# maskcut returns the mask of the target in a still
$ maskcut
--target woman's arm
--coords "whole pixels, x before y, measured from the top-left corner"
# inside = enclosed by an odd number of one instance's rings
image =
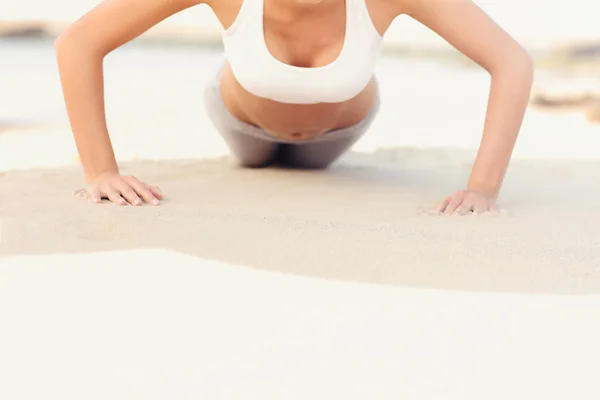
[[[137,37],[166,18],[180,11],[202,2],[201,0],[106,0],[74,23],[58,38],[55,44],[58,65],[64,97],[71,126],[87,181],[91,182],[100,176],[109,173],[119,173],[107,127],[104,104],[103,59],[108,53]]]
[[[470,0],[394,0],[400,2],[403,12],[431,29],[461,52],[487,70],[491,76],[491,86],[482,140],[472,172],[466,190],[495,199],[498,194],[510,160],[528,103],[533,79],[534,64],[525,49],[495,23],[475,4]],[[476,209],[478,205],[464,204],[465,194],[452,196],[445,202],[452,213],[458,209],[461,213]]]

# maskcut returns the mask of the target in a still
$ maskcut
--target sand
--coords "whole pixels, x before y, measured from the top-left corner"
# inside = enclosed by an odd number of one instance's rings
[[[347,283],[267,272],[163,250],[140,249],[87,255],[21,256],[3,258],[0,270],[0,377],[0,398],[9,400],[52,398],[71,400],[200,399],[407,399],[411,400],[598,399],[597,377],[600,298],[596,296],[522,295],[470,293]],[[270,255],[286,250],[274,242]],[[364,264],[362,270],[372,270],[378,263]],[[290,253],[288,259],[298,258],[297,253]]]
[[[5,46],[3,55],[14,62],[3,66],[2,83],[10,95],[0,96],[0,120],[35,122],[39,130],[10,130],[0,134],[0,177],[0,214],[3,220],[1,254],[51,254],[158,247],[253,268],[340,280],[410,287],[505,292],[582,294],[597,293],[600,288],[600,184],[600,126],[589,124],[582,112],[545,113],[529,109],[499,202],[504,211],[498,215],[469,218],[444,218],[427,215],[426,211],[443,197],[465,186],[483,126],[488,79],[481,71],[455,68],[429,62],[383,59],[376,72],[382,83],[382,109],[369,132],[355,145],[354,151],[328,171],[244,170],[233,167],[224,143],[204,113],[202,89],[222,61],[221,54],[182,49],[130,47],[107,59],[107,101],[112,140],[125,172],[162,186],[168,198],[161,207],[124,208],[91,205],[73,193],[84,186],[66,117],[51,46],[30,44]],[[25,81],[39,88],[37,97],[18,95]]]
[[[470,170],[471,152],[398,150],[371,154],[351,153],[328,171],[299,171],[280,169],[245,170],[236,167],[228,157],[209,160],[143,162],[125,163],[123,173],[138,173],[139,177],[159,185],[168,197],[160,207],[119,207],[111,204],[93,205],[76,192],[83,187],[80,168],[72,167],[6,172],[0,179],[0,198],[3,232],[0,250],[4,255],[24,254],[85,253],[101,251],[160,247],[208,259],[268,270],[340,280],[456,290],[576,294],[600,292],[600,185],[600,164],[591,162],[528,161],[516,160],[511,166],[500,200],[501,212],[495,215],[459,217],[432,216],[427,211],[443,196],[462,186]]]
[[[428,214],[431,206],[466,183],[481,132],[487,82],[482,73],[396,59],[384,59],[377,72],[382,81],[383,109],[368,134],[329,171],[247,170],[237,168],[227,156],[225,145],[202,112],[202,84],[220,63],[219,55],[179,49],[127,48],[107,61],[107,100],[112,139],[124,171],[161,186],[167,197],[161,206],[125,207],[91,204],[82,197],[83,179],[64,112],[51,48],[42,43],[12,43],[0,48],[0,58],[12,61],[0,65],[0,120],[5,122],[0,139],[0,399],[245,399],[598,399],[597,372],[600,302],[600,126],[589,124],[581,110],[551,113],[529,110],[500,199],[501,213],[481,216],[443,217]],[[22,91],[24,85],[36,86],[36,97]]]

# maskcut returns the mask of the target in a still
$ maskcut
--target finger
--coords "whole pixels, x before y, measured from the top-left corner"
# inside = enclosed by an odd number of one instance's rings
[[[95,203],[101,203],[102,201],[102,196],[100,190],[96,187],[95,187],[88,190],[88,194],[91,201]]]
[[[154,204],[158,206],[159,202],[154,195],[150,189],[148,185],[145,184],[134,178],[129,181],[129,182],[132,187],[139,196],[148,204]]]
[[[111,186],[107,186],[109,187],[104,190],[103,191],[105,196],[113,203],[119,205],[126,205],[127,203],[118,190]]]
[[[441,213],[445,211],[446,207],[447,207],[451,200],[451,197],[447,197],[439,203],[435,208],[437,211]]]
[[[473,210],[473,208],[472,204],[465,202],[464,202],[459,205],[454,213],[456,215],[461,215],[461,216],[465,215],[469,213]]]
[[[161,190],[160,190],[158,186],[148,185],[147,185],[149,189],[152,193],[157,199],[161,200],[163,199],[163,195]]]
[[[491,211],[494,209],[494,202],[486,199],[480,199],[474,204],[473,211],[476,214],[482,214],[486,212]]]
[[[463,196],[454,196],[450,201],[444,211],[444,214],[449,215],[454,213],[462,203],[463,199]]]
[[[113,186],[120,192],[122,197],[130,204],[136,206],[140,206],[142,203],[142,201],[138,195],[132,187],[124,180],[121,180]]]
[[[480,214],[484,213],[490,209],[489,205],[485,202],[478,202],[474,205],[473,210],[474,214]]]

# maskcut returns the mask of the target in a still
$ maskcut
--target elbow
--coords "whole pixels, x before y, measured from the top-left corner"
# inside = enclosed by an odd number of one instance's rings
[[[76,36],[68,30],[66,30],[58,36],[54,42],[54,51],[56,56],[58,60],[64,59],[68,54],[73,53],[73,48],[77,47],[78,40]]]
[[[503,56],[501,61],[498,61],[494,67],[488,70],[492,77],[502,77],[503,79],[508,78],[519,81],[523,84],[527,85],[531,85],[533,81],[535,73],[535,64],[533,59],[525,49],[520,47],[515,50]]]
[[[76,47],[82,47],[82,40],[78,34],[70,28],[68,28],[59,35],[54,42],[54,49],[55,53],[58,57],[62,57],[64,54],[69,53]]]
[[[67,40],[64,33],[63,32],[54,42],[54,51],[57,56],[59,56],[63,53],[66,46]]]
[[[91,41],[86,39],[85,35],[72,28],[68,28],[56,38],[53,45],[55,54],[58,60],[69,59],[76,55],[79,57],[85,54],[92,56],[97,56],[102,59],[105,55],[98,51],[95,51],[95,47]]]
[[[533,85],[535,73],[535,64],[531,56],[527,52],[523,50],[520,56],[515,60],[514,65],[514,69],[513,73],[527,95],[530,96]]]
[[[73,43],[77,41],[78,36],[76,31],[74,25],[70,25],[55,39],[54,43],[54,47],[55,53],[62,53],[68,46],[70,47]]]
[[[516,58],[515,64],[520,74],[522,74],[526,79],[533,80],[535,72],[535,64],[533,59],[527,51],[522,50],[520,55]]]

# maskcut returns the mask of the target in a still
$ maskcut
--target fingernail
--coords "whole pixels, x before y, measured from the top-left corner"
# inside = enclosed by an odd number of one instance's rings
[[[141,200],[137,199],[135,200],[134,201],[134,205],[141,205]]]
[[[152,203],[156,205],[159,205],[160,203],[158,199],[153,199]]]

